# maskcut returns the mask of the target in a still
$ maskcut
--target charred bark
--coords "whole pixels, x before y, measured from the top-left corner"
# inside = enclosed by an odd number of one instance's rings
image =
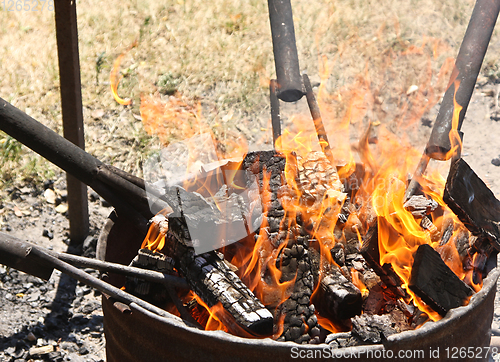
[[[314,306],[309,302],[314,286],[314,280],[309,250],[309,237],[299,218],[293,216],[292,220],[283,207],[283,203],[289,203],[296,195],[286,186],[285,173],[286,159],[281,155],[270,152],[249,153],[243,163],[243,169],[257,178],[262,199],[269,202],[263,214],[265,231],[261,230],[256,234],[255,238],[266,237],[275,252],[281,247],[283,248],[276,265],[282,271],[281,282],[294,280],[289,298],[276,309],[275,320],[283,320],[284,326],[279,340],[294,341],[298,343],[308,343],[319,342],[320,331],[317,325],[317,319],[314,313]],[[293,163],[289,163],[288,167],[294,167]],[[266,279],[266,271],[262,277]]]
[[[463,159],[459,159],[451,167],[446,184],[443,199],[469,230],[473,234],[482,238],[488,239],[493,247],[498,250],[500,249],[500,201],[496,198],[492,192]]]
[[[455,273],[444,263],[439,254],[432,247],[427,244],[422,244],[417,250],[415,254],[409,284],[410,289],[434,310],[443,316],[451,309],[463,305],[467,298],[473,294],[473,290],[457,277]]]
[[[363,240],[363,244],[360,252],[368,264],[381,279],[381,280],[394,295],[396,297],[406,297],[405,291],[401,288],[402,282],[399,276],[395,272],[391,265],[386,263],[384,265],[380,265],[380,255],[378,245],[378,224],[376,223],[369,228],[369,229]]]
[[[175,260],[176,268],[187,281],[193,290],[210,308],[220,302],[237,324],[246,328],[252,333],[260,335],[271,335],[273,328],[273,318],[271,314],[215,251],[210,251],[197,254],[195,248],[205,249],[208,245],[201,245],[204,241],[205,236],[213,238],[207,230],[214,230],[214,225],[224,225],[228,223],[243,222],[245,216],[240,207],[242,203],[236,203],[234,208],[226,209],[223,214],[218,207],[196,193],[185,192],[181,187],[174,187],[167,190],[165,196],[173,208],[173,212],[168,218],[168,232],[165,238],[165,252]],[[209,250],[218,249],[210,245]],[[194,233],[198,234],[197,238],[192,237]],[[217,197],[223,197],[224,191]],[[231,322],[226,325],[231,329]]]
[[[350,281],[346,277],[337,266],[331,265],[329,270],[325,271],[321,279],[317,296],[313,300],[318,311],[322,315],[334,321],[339,321],[353,317],[361,313],[363,300],[360,290]]]

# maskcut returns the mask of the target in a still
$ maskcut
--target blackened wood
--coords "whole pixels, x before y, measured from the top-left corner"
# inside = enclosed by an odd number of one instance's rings
[[[319,143],[321,148],[323,152],[333,165],[334,160],[327,134],[322,119],[320,110],[313,91],[311,83],[307,74],[303,74],[303,81],[306,92],[306,97],[307,101],[316,131]]]
[[[457,277],[455,273],[444,263],[439,254],[429,244],[424,244],[419,246],[415,254],[409,284],[409,288],[436,312],[443,316],[451,309],[463,305],[467,299],[473,294],[473,290]]]
[[[406,292],[401,288],[402,282],[399,276],[395,272],[391,265],[386,263],[384,265],[380,265],[380,256],[378,244],[378,223],[374,223],[369,229],[367,233],[364,237],[362,246],[360,252],[368,264],[381,279],[384,284],[398,297],[406,297]]]
[[[337,321],[350,318],[361,313],[362,305],[362,296],[360,291],[353,283],[348,280],[337,266],[332,265],[324,274],[321,278],[318,292],[313,301],[319,313],[326,317]]]
[[[219,302],[234,319],[238,324],[259,335],[271,335],[273,328],[273,316],[238,277],[214,251],[196,255],[192,243],[186,223],[181,217],[170,217],[169,222],[169,231],[166,237],[166,247],[169,256],[173,257],[176,263],[176,267],[186,279],[195,293],[211,308]],[[231,325],[226,326],[231,330]]]
[[[463,159],[458,159],[451,167],[447,180],[443,197],[444,201],[459,218],[469,230],[472,234],[489,239],[495,249],[500,250],[500,201],[496,198],[492,192]]]
[[[247,180],[257,179],[261,200],[269,202],[265,208],[266,212],[262,216],[266,221],[270,241],[275,248],[285,241],[287,236],[286,230],[280,233],[280,225],[283,221],[285,214],[280,196],[289,196],[287,195],[281,195],[282,191],[286,191],[284,188],[284,175],[286,160],[284,156],[273,151],[249,152],[244,159],[241,167],[247,175]],[[258,228],[255,237],[257,239],[260,231]]]
[[[309,235],[303,226],[300,218],[290,219],[282,204],[288,200],[297,196],[286,184],[284,172],[286,163],[286,159],[282,155],[264,151],[248,154],[243,163],[243,168],[257,178],[262,199],[270,202],[263,217],[267,221],[266,232],[257,232],[255,238],[267,236],[269,243],[275,250],[286,242],[276,266],[282,270],[281,282],[295,280],[290,297],[277,308],[275,319],[279,320],[283,319],[283,331],[278,340],[293,341],[297,343],[311,343],[315,341],[319,342],[320,330],[317,323],[317,319],[314,313],[315,307],[309,303],[314,287],[314,275],[313,271],[314,265],[309,252]],[[295,168],[294,162],[289,162],[288,167]],[[265,177],[269,178],[268,183],[264,182]],[[282,225],[289,225],[287,228]]]
[[[309,249],[309,237],[300,226],[294,228],[295,235],[284,250],[284,256],[281,261],[282,271],[282,281],[289,280],[295,278],[292,294],[277,310],[278,316],[284,316],[284,326],[282,334],[278,340],[293,341],[297,343],[312,343],[312,341],[319,343],[319,339],[320,331],[315,314],[315,306],[311,304],[311,298],[314,288],[314,284],[313,263],[310,256]],[[303,235],[299,235],[302,230]]]
[[[364,164],[360,163],[356,163],[353,172],[341,180],[341,181],[344,186],[344,192],[348,194],[348,200],[354,200],[355,196],[358,191],[363,185],[366,176],[366,172]]]

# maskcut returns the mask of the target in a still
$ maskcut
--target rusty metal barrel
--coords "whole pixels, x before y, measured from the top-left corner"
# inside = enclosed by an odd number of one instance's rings
[[[314,345],[301,345],[291,342],[279,342],[269,339],[248,339],[237,337],[221,331],[204,331],[188,326],[179,318],[173,315],[169,318],[156,315],[134,304],[127,306],[104,296],[102,300],[107,361],[112,362],[197,361],[254,361],[258,360],[287,361],[301,356],[340,361],[371,361],[376,360],[415,361],[447,361],[457,350],[461,361],[469,361],[466,351],[475,351],[473,361],[488,361],[486,346],[490,346],[490,328],[493,316],[496,287],[500,271],[495,267],[484,280],[483,288],[472,297],[469,305],[451,310],[443,319],[437,322],[428,322],[418,329],[393,335],[383,344],[335,349],[326,344]],[[128,219],[111,214],[98,239],[98,259],[128,264],[137,253],[144,235],[138,235]],[[118,288],[124,285],[124,276],[110,274],[104,278]]]

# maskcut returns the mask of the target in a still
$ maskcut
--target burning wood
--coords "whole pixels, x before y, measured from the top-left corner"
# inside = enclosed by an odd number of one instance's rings
[[[414,292],[443,317],[451,309],[463,305],[466,300],[473,294],[473,290],[457,277],[455,273],[444,263],[439,254],[432,247],[427,244],[423,244],[417,250],[414,259],[409,287]]]
[[[500,249],[500,202],[486,185],[475,173],[463,159],[458,159],[452,166],[447,181],[443,199],[455,213],[469,230],[475,235],[490,240],[491,245],[496,249]]]
[[[335,321],[339,321],[351,318],[357,315],[361,314],[363,301],[361,291],[350,281],[346,277],[337,266],[332,265],[329,271],[324,271],[321,279],[317,296],[314,300],[316,306],[320,314]]]
[[[275,266],[281,269],[278,283],[293,284],[285,293],[289,294],[289,298],[276,309],[275,319],[283,321],[282,331],[277,331],[280,335],[279,340],[294,341],[298,343],[319,342],[319,331],[314,306],[309,304],[314,287],[314,281],[309,252],[309,237],[301,222],[285,211],[284,206],[293,200],[294,192],[287,187],[284,175],[286,163],[286,159],[281,155],[268,152],[260,152],[247,155],[243,162],[243,168],[249,171],[258,178],[262,200],[271,201],[263,216],[265,220],[264,225],[255,236],[257,243],[268,240],[273,246],[272,251],[281,255]],[[262,272],[265,278],[272,278],[270,270],[274,267],[266,266]],[[292,160],[292,172],[295,173],[295,164]],[[288,225],[288,230],[283,230],[283,225]]]
[[[380,263],[380,256],[378,244],[378,227],[375,223],[368,231],[364,239],[361,250],[361,254],[369,265],[381,279],[381,280],[392,294],[399,297],[404,297],[407,295],[401,287],[402,283],[401,278],[397,275],[391,265],[386,263],[381,266]],[[383,223],[385,221],[381,220],[379,221]]]
[[[351,343],[377,343],[393,333],[415,327],[429,319],[414,303],[427,310],[423,304],[407,293],[402,286],[408,282],[412,291],[442,316],[451,308],[464,304],[472,290],[452,272],[430,246],[419,247],[417,243],[410,255],[411,275],[402,275],[398,264],[383,261],[388,249],[380,241],[413,243],[410,234],[403,239],[393,212],[385,216],[376,208],[361,208],[350,201],[367,191],[362,187],[349,188],[347,197],[336,169],[323,153],[311,152],[304,157],[268,152],[249,153],[239,167],[245,172],[244,187],[250,188],[252,179],[256,179],[258,187],[252,193],[260,196],[262,203],[261,216],[248,217],[252,212],[239,205],[222,215],[216,204],[237,196],[225,186],[211,196],[206,198],[178,187],[166,188],[165,199],[175,211],[167,217],[157,216],[154,221],[157,230],[148,234],[151,245],[175,259],[175,267],[212,313],[217,314],[226,329],[240,335],[237,324],[256,334],[269,335],[273,329],[275,339],[300,343],[319,343],[326,317],[333,326],[353,325]],[[449,257],[447,240],[459,241],[463,239],[455,221],[442,217],[443,212],[429,195],[414,196],[403,205],[404,183],[391,178],[392,195],[387,199],[392,203],[401,202],[400,211],[410,216],[424,239],[441,245],[443,257]],[[235,274],[221,258],[222,254],[208,252],[197,255],[194,248],[198,242],[187,223],[205,225],[212,223],[225,224],[243,220],[248,234],[234,244],[220,243],[225,258],[235,265]],[[433,265],[432,276],[448,283],[463,292],[452,302],[437,300],[433,293],[441,289],[434,284],[425,282],[427,262]],[[201,316],[204,309],[198,302],[191,312]],[[218,301],[228,313],[215,312]],[[425,252],[427,247],[433,252]]]
[[[210,308],[220,302],[224,308],[237,323],[258,335],[269,335],[272,330],[272,315],[234,273],[215,252],[209,252],[197,255],[194,250],[188,228],[182,218],[169,218],[169,226],[162,226],[168,220],[164,218],[163,220],[155,219],[156,227],[163,230],[168,229],[167,234],[162,235],[165,239],[165,247],[169,255],[173,256],[176,263],[176,267],[189,283],[192,289]],[[231,329],[232,325],[228,322],[228,328]]]

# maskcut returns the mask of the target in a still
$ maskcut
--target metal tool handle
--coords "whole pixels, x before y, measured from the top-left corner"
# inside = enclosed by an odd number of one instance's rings
[[[439,160],[448,160],[451,156],[450,151],[452,147],[450,140],[450,133],[452,129],[452,123],[454,112],[454,98],[462,108],[459,114],[458,127],[456,131],[460,131],[466,111],[472,95],[483,60],[500,10],[500,0],[477,0],[455,63],[455,67],[450,80],[448,88],[445,94],[428,143],[425,152],[428,157]]]
[[[303,94],[302,79],[300,73],[298,57],[291,4],[290,0],[268,0],[269,13],[271,28],[277,80],[278,84],[278,98],[284,101],[289,102],[297,101],[302,98]]]

